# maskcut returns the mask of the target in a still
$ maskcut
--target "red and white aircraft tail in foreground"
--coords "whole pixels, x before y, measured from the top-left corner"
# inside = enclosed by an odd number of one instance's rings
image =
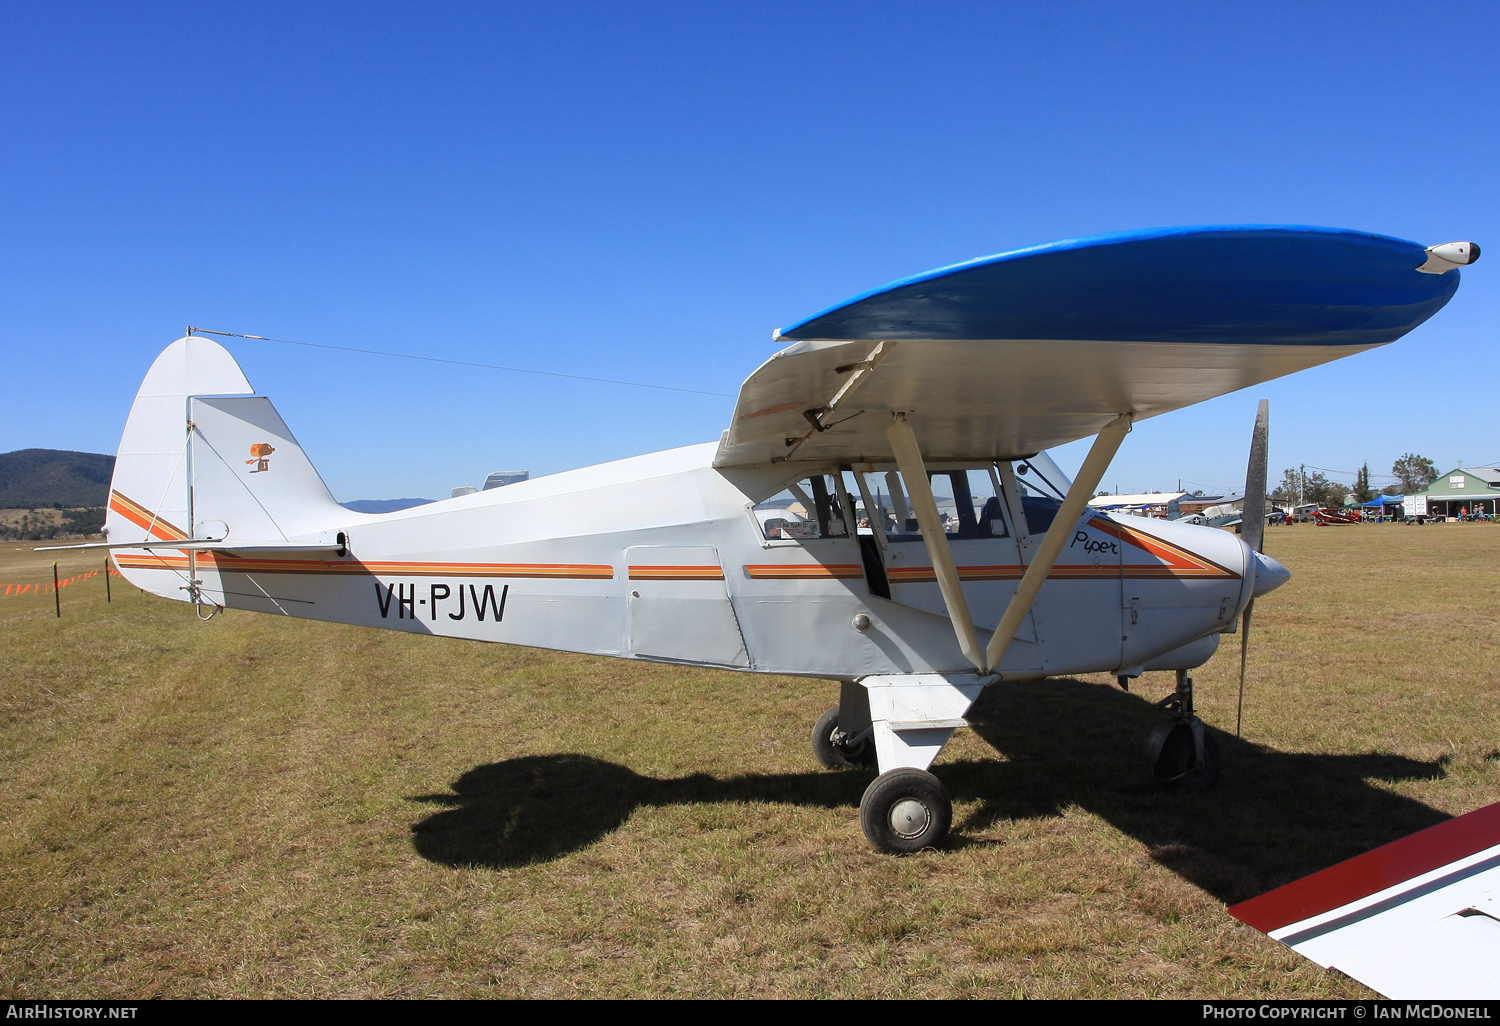
[[[1402,1000],[1447,999],[1500,999],[1500,802],[1433,826],[1229,908],[1229,913],[1326,968],[1336,968],[1387,997]]]

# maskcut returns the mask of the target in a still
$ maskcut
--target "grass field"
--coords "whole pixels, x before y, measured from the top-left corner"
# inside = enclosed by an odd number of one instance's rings
[[[1500,654],[1500,530],[1484,525],[1271,528],[1266,546],[1295,576],[1256,608],[1244,741],[1233,739],[1238,636],[1197,677],[1200,711],[1218,731],[1226,767],[1219,789],[1203,796],[1154,790],[1139,750],[1172,675],[1150,674],[1127,696],[1105,677],[992,687],[935,768],[956,796],[951,846],[907,859],[874,855],[859,834],[856,807],[869,775],[820,771],[808,750],[811,723],[837,696],[833,684],[594,659],[230,612],[200,624],[187,606],[144,596],[116,579],[108,606],[102,577],[65,590],[60,621],[48,596],[0,599],[0,994],[6,997],[295,996],[1361,996],[1363,987],[1300,958],[1225,915],[1225,905],[1500,797],[1500,688],[1489,674]],[[0,584],[50,579],[52,555],[11,543],[0,549]],[[63,577],[99,565],[94,553],[62,559]]]

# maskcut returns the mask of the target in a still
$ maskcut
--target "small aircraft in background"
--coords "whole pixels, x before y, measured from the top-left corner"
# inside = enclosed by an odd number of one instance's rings
[[[1152,230],[1073,239],[969,261],[889,283],[773,334],[784,345],[743,383],[730,424],[719,440],[540,478],[386,514],[357,514],[337,504],[285,422],[222,346],[191,329],[152,364],[128,417],[112,479],[106,544],[125,578],[151,593],[192,603],[201,618],[227,607],[427,634],[839,682],[838,701],[813,727],[813,752],[826,767],[878,766],[859,808],[863,834],[881,852],[912,852],[941,843],[951,824],[951,800],[931,765],[987,685],[1103,671],[1125,683],[1147,671],[1175,671],[1177,685],[1147,746],[1156,779],[1198,789],[1211,786],[1220,771],[1214,739],[1194,712],[1191,671],[1213,655],[1223,634],[1242,623],[1241,672],[1254,600],[1288,580],[1284,567],[1262,554],[1268,410],[1262,401],[1252,437],[1242,533],[1091,511],[1085,507],[1132,423],[1394,341],[1440,310],[1479,251],[1467,242],[1431,247],[1366,233],[1322,228],[1229,226]],[[1043,450],[1096,435],[1076,479],[1066,480]]]
[[[1313,511],[1313,518],[1316,526],[1341,526],[1361,523],[1360,511],[1356,510],[1345,510],[1323,507]]]

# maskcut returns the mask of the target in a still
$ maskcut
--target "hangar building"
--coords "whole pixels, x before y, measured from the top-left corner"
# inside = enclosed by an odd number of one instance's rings
[[[1500,498],[1500,467],[1461,467],[1438,477],[1421,496],[1426,498],[1429,513],[1439,516],[1459,516],[1465,507],[1470,514],[1481,513],[1495,515]]]

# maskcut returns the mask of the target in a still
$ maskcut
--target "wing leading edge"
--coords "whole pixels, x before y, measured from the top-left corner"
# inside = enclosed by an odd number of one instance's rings
[[[1459,286],[1459,273],[1423,271],[1430,253],[1415,242],[1328,228],[1234,226],[1151,230],[1073,239],[970,261],[893,282],[806,319],[779,334],[792,342],[747,379],[715,464],[723,467],[780,461],[885,461],[892,458],[884,431],[891,412],[908,412],[928,458],[961,460],[1017,457],[1093,434],[1121,412],[1146,418],[1393,341],[1441,310]]]

